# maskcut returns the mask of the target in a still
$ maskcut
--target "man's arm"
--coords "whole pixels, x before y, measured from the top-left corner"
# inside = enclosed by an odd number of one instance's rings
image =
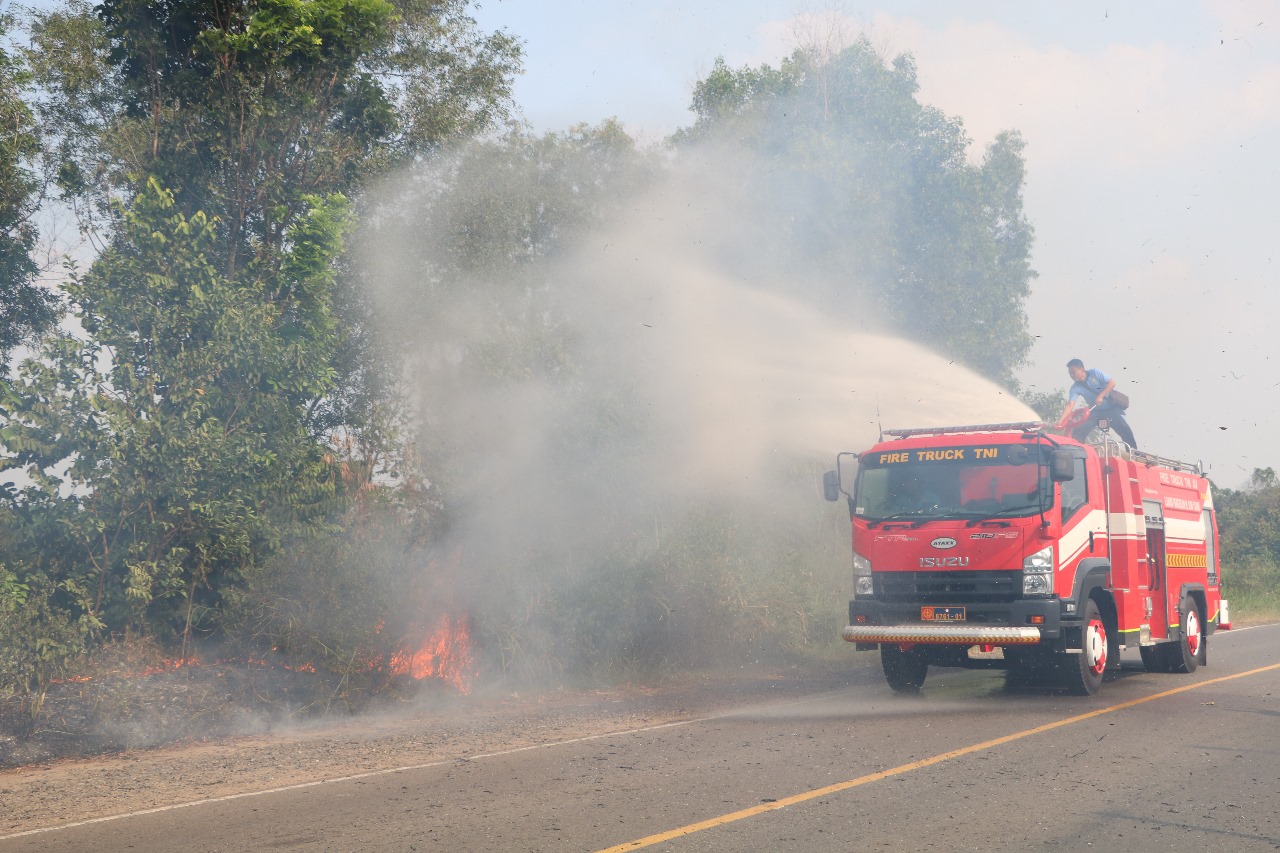
[[[1116,383],[1115,379],[1109,379],[1104,388],[1100,391],[1095,399],[1094,405],[1096,406],[1101,404],[1114,388]]]
[[[1057,428],[1064,428],[1074,407],[1074,399],[1069,398],[1067,403],[1057,423]]]

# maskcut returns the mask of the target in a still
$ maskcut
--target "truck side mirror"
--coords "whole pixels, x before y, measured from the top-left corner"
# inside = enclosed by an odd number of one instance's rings
[[[838,471],[830,470],[823,474],[823,487],[824,497],[826,501],[833,502],[838,501],[840,494],[840,484]]]
[[[1075,473],[1075,459],[1069,451],[1063,450],[1055,450],[1050,455],[1050,477],[1055,482],[1064,482],[1073,480]]]

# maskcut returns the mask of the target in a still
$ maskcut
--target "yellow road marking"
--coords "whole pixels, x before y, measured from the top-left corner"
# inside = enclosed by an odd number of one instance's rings
[[[843,791],[1015,741],[1034,735],[1148,702],[1196,689],[1280,668],[1280,663],[1244,672],[1203,681],[1067,718],[871,774],[776,800],[604,849],[598,853],[619,853],[643,848],[764,813]]]

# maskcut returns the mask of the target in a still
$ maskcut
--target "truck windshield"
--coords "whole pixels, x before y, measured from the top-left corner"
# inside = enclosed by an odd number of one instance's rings
[[[896,520],[966,519],[972,521],[1029,516],[1053,506],[1053,486],[1047,467],[1047,447],[1022,444],[999,444],[982,446],[930,447],[868,453],[861,456],[855,494],[855,515],[873,522]]]

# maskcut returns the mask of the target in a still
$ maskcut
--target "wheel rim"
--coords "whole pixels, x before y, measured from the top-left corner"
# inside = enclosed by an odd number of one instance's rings
[[[1198,655],[1200,649],[1201,639],[1201,635],[1198,614],[1197,610],[1193,608],[1187,612],[1186,619],[1186,641],[1189,653],[1193,656]]]
[[[1107,656],[1107,641],[1105,628],[1100,619],[1093,619],[1088,623],[1086,638],[1086,652],[1089,669],[1093,674],[1098,675],[1102,674],[1106,668]]]

